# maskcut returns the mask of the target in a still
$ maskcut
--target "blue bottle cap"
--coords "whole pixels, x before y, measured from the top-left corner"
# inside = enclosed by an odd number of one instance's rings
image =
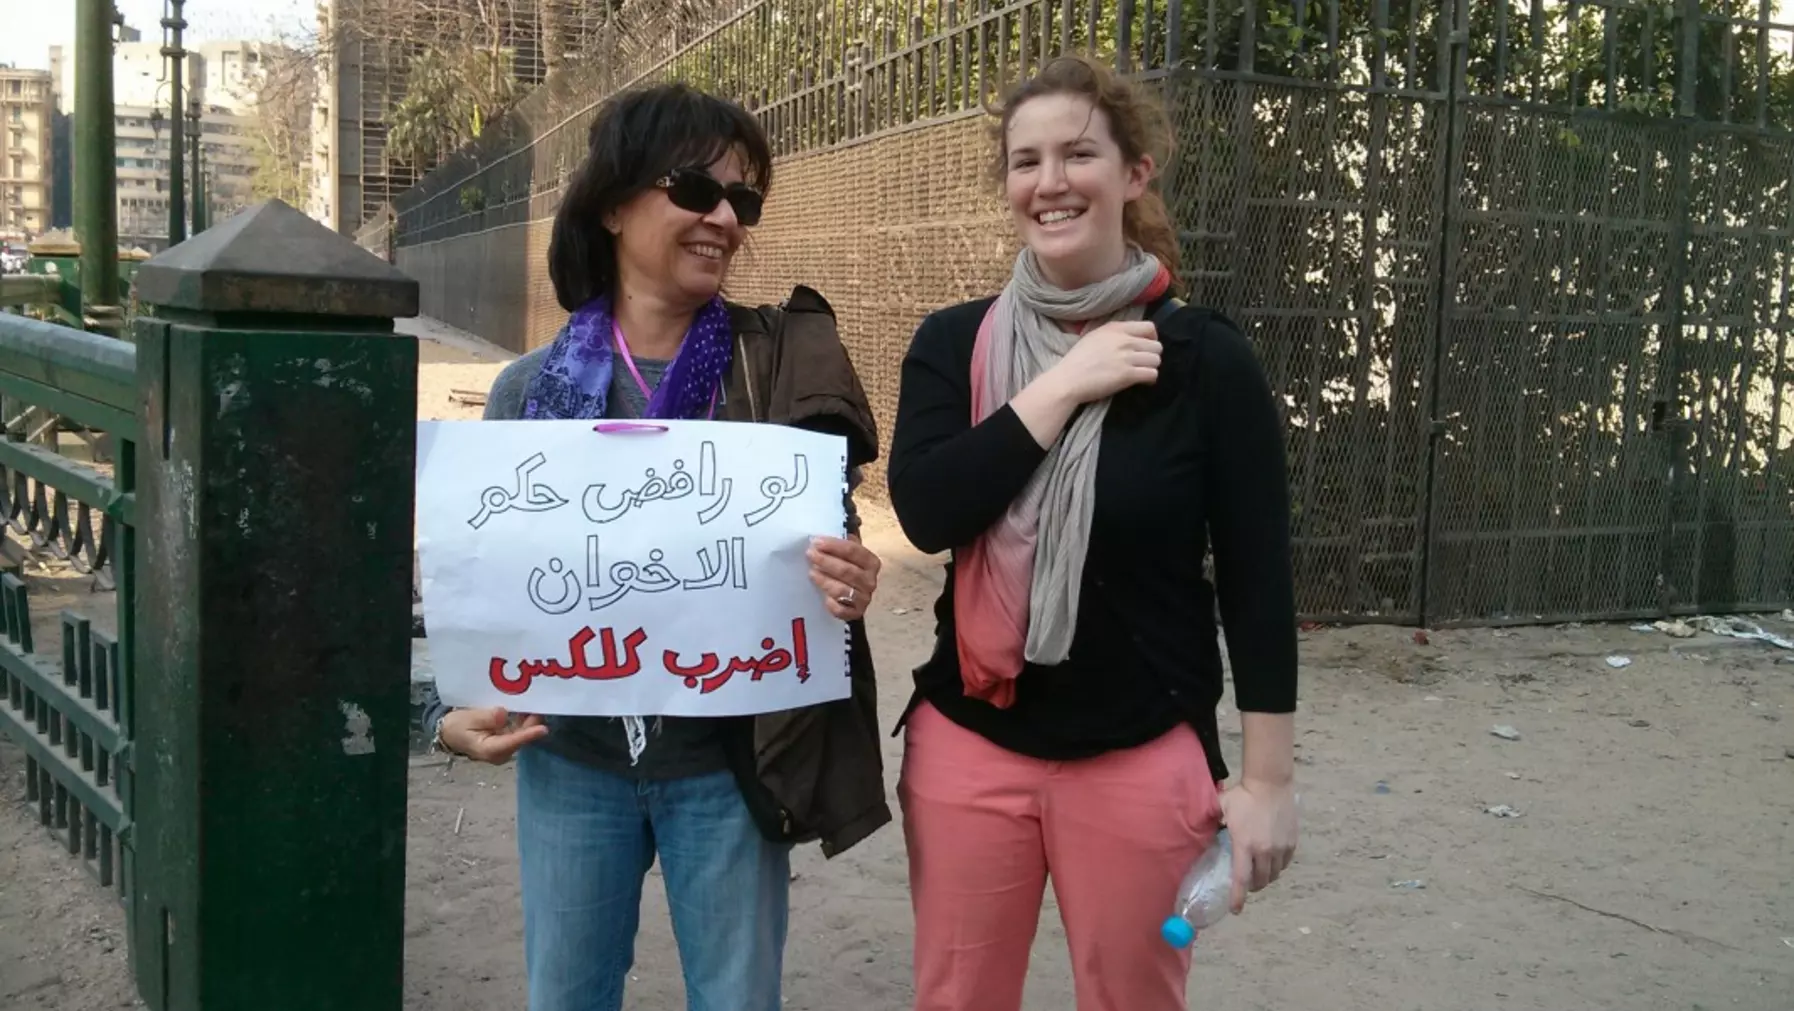
[[[1161,934],[1165,941],[1175,948],[1182,949],[1189,947],[1195,941],[1196,933],[1193,927],[1186,921],[1179,917],[1174,916],[1167,919],[1161,926]]]

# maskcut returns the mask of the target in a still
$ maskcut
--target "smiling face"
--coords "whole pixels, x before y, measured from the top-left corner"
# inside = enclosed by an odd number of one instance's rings
[[[647,294],[667,303],[695,309],[719,293],[733,257],[746,238],[746,227],[739,222],[729,201],[721,200],[707,212],[699,213],[676,206],[664,189],[652,185],[623,203],[604,224],[615,235],[619,290]],[[744,182],[743,159],[732,149],[704,170],[723,185]]]
[[[1126,262],[1127,243],[1123,222],[1124,207],[1144,194],[1154,171],[1150,154],[1131,161],[1115,140],[1107,115],[1087,98],[1075,94],[1048,94],[1029,99],[1013,111],[1004,135],[1005,159],[1004,192],[1019,234],[1036,256],[1043,274],[1057,286],[1067,289],[1080,287],[1118,273]]]

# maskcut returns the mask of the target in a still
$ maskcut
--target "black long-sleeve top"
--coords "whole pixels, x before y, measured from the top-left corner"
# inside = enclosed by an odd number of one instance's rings
[[[1157,383],[1125,390],[1113,399],[1101,435],[1091,530],[1073,639],[1066,662],[1054,666],[1026,665],[1017,680],[1014,705],[1004,710],[964,695],[957,654],[952,565],[936,606],[937,642],[933,656],[915,672],[915,704],[925,698],[949,719],[1016,753],[1048,760],[1071,760],[1145,744],[1185,721],[1199,734],[1216,780],[1226,777],[1215,711],[1224,691],[1216,621],[1216,597],[1234,675],[1236,704],[1241,711],[1284,713],[1296,708],[1297,666],[1287,480],[1281,419],[1267,379],[1247,339],[1224,316],[1186,305],[1160,323],[1163,357]],[[902,529],[919,549],[932,553],[964,547],[1001,517],[1047,455],[1007,404],[979,424],[971,424],[970,365],[976,334],[990,298],[934,312],[922,323],[905,358],[888,472],[891,500]],[[1205,577],[1204,557],[1213,548],[1215,583]]]

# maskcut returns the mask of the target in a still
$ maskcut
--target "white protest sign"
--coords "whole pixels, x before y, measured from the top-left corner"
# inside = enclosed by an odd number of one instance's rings
[[[810,577],[806,553],[812,536],[841,536],[845,528],[846,444],[843,438],[772,425],[689,421],[597,425],[590,421],[450,421],[418,424],[417,532],[423,606],[439,693],[445,703],[543,714],[621,716],[728,716],[784,710],[847,697],[846,624],[831,616]]]

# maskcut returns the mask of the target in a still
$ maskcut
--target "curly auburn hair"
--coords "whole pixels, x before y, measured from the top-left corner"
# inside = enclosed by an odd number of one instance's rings
[[[997,118],[993,131],[996,148],[992,172],[999,186],[1005,181],[1008,167],[1007,133],[1016,110],[1032,99],[1054,95],[1069,95],[1084,98],[1102,113],[1125,160],[1135,165],[1148,155],[1154,160],[1154,176],[1143,195],[1124,206],[1123,227],[1127,239],[1158,259],[1175,276],[1180,264],[1178,235],[1158,186],[1159,169],[1169,161],[1172,145],[1172,129],[1162,105],[1145,90],[1082,55],[1063,55],[1048,62],[1037,74],[1015,87],[989,112]]]

